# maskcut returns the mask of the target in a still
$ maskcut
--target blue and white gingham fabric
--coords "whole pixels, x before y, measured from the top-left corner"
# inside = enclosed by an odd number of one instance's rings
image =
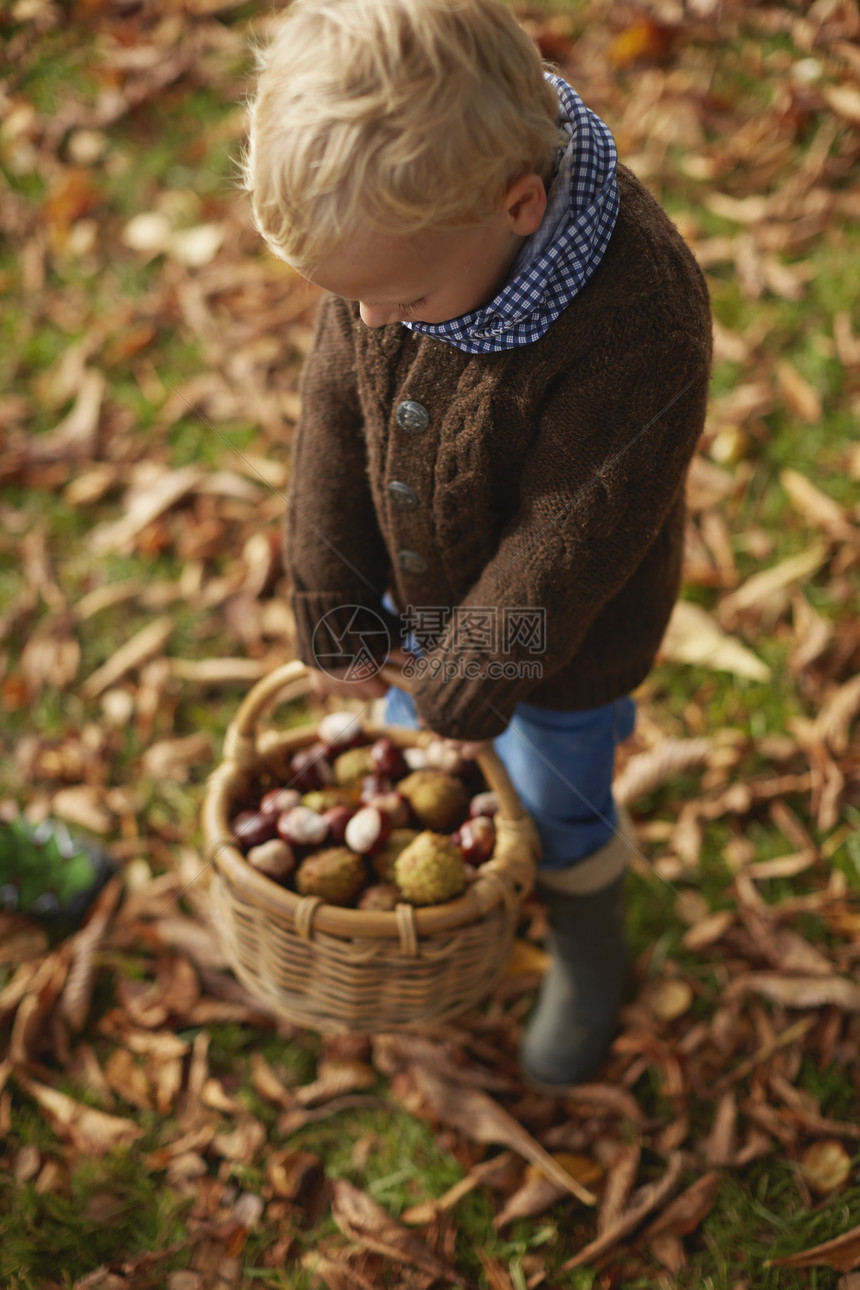
[[[404,326],[473,354],[493,353],[532,343],[541,337],[593,275],[606,251],[618,214],[617,149],[609,128],[562,78],[546,73],[559,98],[559,126],[569,134],[569,142],[561,156],[541,226],[521,247],[506,284],[492,300],[479,309],[443,323],[404,322]]]

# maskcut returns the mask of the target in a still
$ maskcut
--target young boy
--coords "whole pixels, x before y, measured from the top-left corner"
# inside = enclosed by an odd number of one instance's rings
[[[633,836],[611,801],[614,747],[633,730],[632,691],[651,667],[680,585],[685,474],[704,422],[711,348],[710,310],[704,280],[682,239],[650,194],[618,161],[611,133],[561,78],[545,73],[535,48],[499,0],[296,0],[262,60],[245,170],[257,225],[272,250],[326,291],[303,379],[303,413],[294,444],[286,547],[300,655],[306,663],[385,648],[380,618],[396,641],[408,626],[422,657],[413,663],[412,698],[390,689],[385,714],[395,724],[421,723],[471,753],[492,739],[537,827],[543,848],[538,890],[549,906],[552,961],[520,1053],[525,1075],[552,1087],[580,1081],[598,1066],[611,1040],[625,967],[622,888]],[[320,686],[369,697],[385,691],[379,679],[351,684],[320,674]]]

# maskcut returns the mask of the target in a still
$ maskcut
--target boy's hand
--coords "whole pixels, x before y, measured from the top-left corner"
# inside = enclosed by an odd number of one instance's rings
[[[491,747],[492,740],[477,741],[459,740],[451,738],[443,737],[444,743],[465,760],[473,760],[484,751]]]
[[[334,671],[324,671],[308,668],[309,677],[313,693],[318,697],[333,695],[338,697],[371,700],[382,697],[387,693],[390,685],[377,674],[362,680],[347,679],[348,668]],[[398,647],[390,650],[387,661],[397,666],[402,666],[413,656]]]

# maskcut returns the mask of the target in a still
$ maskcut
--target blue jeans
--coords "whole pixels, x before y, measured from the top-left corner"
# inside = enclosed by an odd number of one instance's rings
[[[561,869],[585,859],[610,840],[618,818],[611,791],[616,745],[631,735],[635,721],[635,704],[629,696],[598,708],[581,711],[547,709],[526,703],[518,704],[507,729],[494,742],[495,750],[504,764],[521,801],[536,823],[543,851],[540,868]],[[392,687],[386,697],[385,719],[388,724],[417,728],[417,715],[410,695]]]

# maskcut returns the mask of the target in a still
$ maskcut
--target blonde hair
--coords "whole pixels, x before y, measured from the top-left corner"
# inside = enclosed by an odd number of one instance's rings
[[[249,143],[243,163],[245,188],[251,193],[255,224],[273,251],[300,269],[340,250],[359,227],[396,234],[463,227],[483,222],[497,210],[511,181],[532,170],[549,179],[556,151],[566,138],[557,125],[558,97],[545,79],[536,47],[499,0],[295,0],[270,44],[261,54],[257,93],[250,106]]]

